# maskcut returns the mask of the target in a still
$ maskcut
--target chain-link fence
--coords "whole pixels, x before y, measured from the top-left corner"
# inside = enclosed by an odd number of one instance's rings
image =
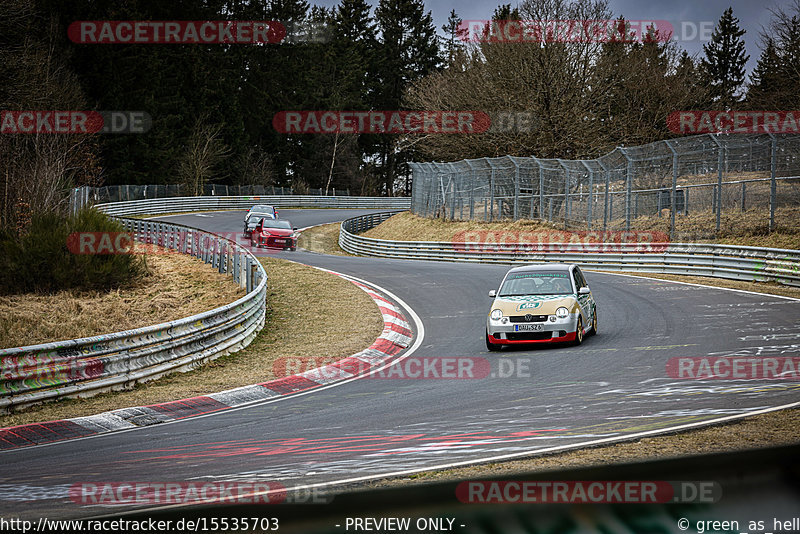
[[[162,198],[194,196],[194,191],[182,184],[163,184],[161,185],[118,185],[99,187],[83,187],[74,189],[71,194],[71,206],[90,204]],[[291,195],[295,194],[291,187],[253,185],[231,185],[205,184],[201,196],[260,196]],[[324,188],[310,188],[296,194],[312,195],[324,195]],[[333,196],[350,196],[349,188],[344,190],[332,188],[327,192]]]
[[[534,219],[551,222],[566,229],[595,231],[632,230],[658,217],[668,218],[671,238],[675,232],[676,223],[691,221],[694,229],[700,231],[720,230],[735,221],[740,224],[772,231],[777,225],[798,226],[800,222],[800,135],[746,134],[707,134],[667,140],[634,147],[619,147],[598,159],[582,160],[546,159],[510,156],[464,160],[448,163],[410,163],[413,173],[412,211],[418,215],[458,220]]]

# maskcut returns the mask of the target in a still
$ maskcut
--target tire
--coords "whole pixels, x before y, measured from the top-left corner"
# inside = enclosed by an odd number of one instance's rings
[[[576,330],[576,334],[575,339],[573,343],[575,346],[579,346],[583,341],[584,336],[582,318],[579,314]]]
[[[592,326],[591,335],[594,336],[597,334],[597,314],[596,307],[593,311],[593,315]]]
[[[486,346],[489,351],[496,352],[501,350],[502,346],[501,345],[490,342],[489,336],[487,331],[485,336]]]

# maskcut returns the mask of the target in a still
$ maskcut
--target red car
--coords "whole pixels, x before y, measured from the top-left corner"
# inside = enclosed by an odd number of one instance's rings
[[[263,247],[296,250],[298,237],[297,228],[293,228],[288,220],[284,219],[276,219],[262,218],[253,231],[250,238],[252,247]]]

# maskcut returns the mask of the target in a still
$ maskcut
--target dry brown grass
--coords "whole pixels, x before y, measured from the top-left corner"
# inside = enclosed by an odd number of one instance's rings
[[[242,351],[222,357],[188,373],[178,373],[137,387],[130,391],[106,394],[86,399],[69,399],[32,408],[29,412],[0,416],[0,427],[89,415],[124,407],[147,405],[212,393],[232,388],[266,381],[274,378],[273,363],[280,358],[301,357],[316,357],[337,360],[362,350],[372,344],[383,328],[382,318],[377,307],[369,296],[355,285],[339,277],[304,265],[273,258],[260,258],[268,274],[267,317],[265,327],[252,343]]]
[[[429,482],[442,482],[501,476],[510,476],[540,471],[616,464],[731,451],[795,444],[800,442],[800,409],[790,409],[751,417],[738,422],[723,424],[677,434],[645,438],[632,442],[585,449],[526,459],[439,471],[426,472],[408,477],[382,480],[365,485],[372,487],[388,487]]]
[[[339,232],[341,223],[338,222],[316,226],[303,231],[298,241],[299,247],[309,251],[327,254],[348,256],[351,255],[341,249],[338,244]]]
[[[775,232],[768,232],[768,214],[761,210],[752,210],[742,213],[723,213],[721,220],[721,230],[719,234],[705,229],[715,227],[715,215],[709,211],[676,217],[675,242],[711,242],[775,248],[800,249],[800,207],[794,208],[781,208],[776,211],[776,219],[779,223]],[[379,239],[414,241],[452,241],[457,234],[470,231],[524,232],[535,235],[540,232],[542,240],[550,239],[553,231],[563,232],[558,225],[531,220],[487,222],[474,220],[470,221],[454,221],[421,217],[408,212],[403,212],[393,216],[378,226],[361,235]],[[663,233],[669,235],[670,218],[640,217],[632,221],[631,230]]]
[[[769,211],[755,209],[742,212],[722,212],[720,219],[720,232],[714,231],[717,216],[709,210],[676,217],[676,232],[672,242],[710,242],[748,246],[790,249],[800,249],[800,206],[790,208],[777,208],[775,214],[776,228],[775,232],[769,232]],[[641,231],[659,231],[669,236],[670,217],[640,217],[632,221],[630,229]]]
[[[555,225],[532,220],[521,219],[516,221],[487,222],[474,220],[462,221],[454,221],[421,217],[406,211],[394,215],[376,227],[360,235],[378,239],[414,241],[451,241],[457,233],[472,231],[491,231],[550,232],[558,229]]]
[[[197,258],[179,254],[147,256],[149,275],[128,287],[109,292],[74,292],[64,291],[49,295],[26,294],[22,295],[0,296],[0,347],[15,347],[90,336],[148,326],[178,319],[206,311],[232,302],[245,294],[228,276],[220,274]]]

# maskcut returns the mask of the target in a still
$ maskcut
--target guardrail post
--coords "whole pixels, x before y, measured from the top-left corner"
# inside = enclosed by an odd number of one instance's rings
[[[249,293],[251,292],[253,287],[252,268],[253,266],[251,257],[248,254],[246,261],[246,272],[245,276],[246,282],[246,292]]]
[[[772,232],[775,228],[775,211],[777,196],[776,169],[777,171],[777,139],[774,134],[769,133],[771,140],[771,156],[770,179],[770,212],[769,231]]]

